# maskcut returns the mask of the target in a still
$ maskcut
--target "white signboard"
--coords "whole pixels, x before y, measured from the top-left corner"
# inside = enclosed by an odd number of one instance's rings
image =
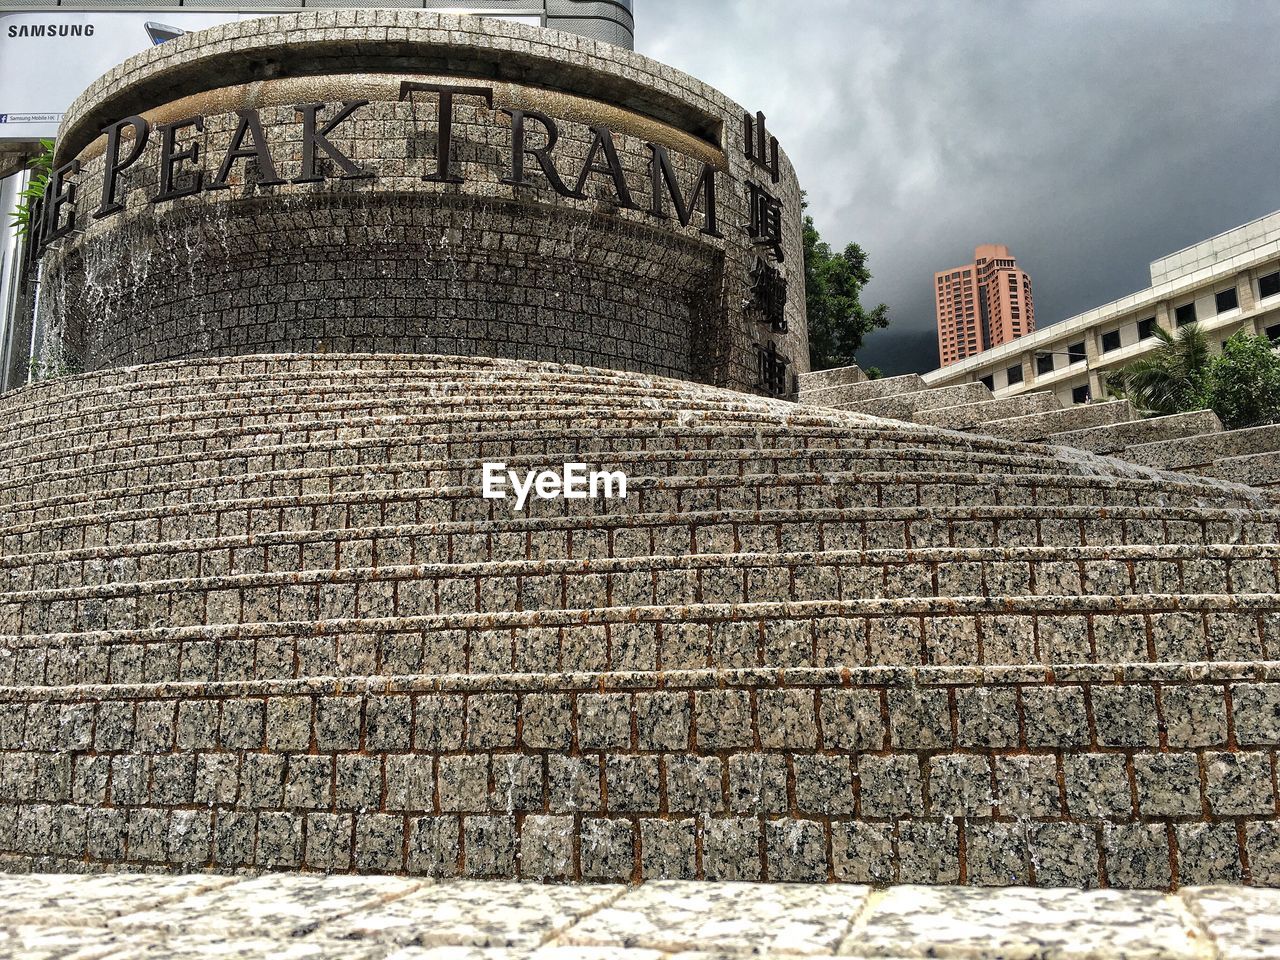
[[[115,65],[149,47],[189,32],[225,23],[271,15],[263,12],[65,12],[54,10],[45,13],[0,14],[0,140],[30,141],[54,137],[65,110],[89,84]],[[506,16],[501,18],[541,26],[541,16]],[[458,8],[456,12],[477,12],[473,9]]]

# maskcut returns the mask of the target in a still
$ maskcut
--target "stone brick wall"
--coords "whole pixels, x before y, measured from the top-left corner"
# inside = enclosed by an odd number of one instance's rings
[[[667,877],[819,881],[1141,886],[1226,883],[1280,884],[1280,841],[1275,774],[1280,685],[1225,666],[1207,670],[1082,668],[1045,681],[1043,669],[932,670],[899,676],[884,670],[792,670],[781,681],[773,672],[675,673],[656,686],[652,674],[388,681],[363,689],[322,681],[180,688],[48,690],[33,704],[0,690],[0,845],[33,866],[102,865],[341,870],[550,879],[621,880]]]

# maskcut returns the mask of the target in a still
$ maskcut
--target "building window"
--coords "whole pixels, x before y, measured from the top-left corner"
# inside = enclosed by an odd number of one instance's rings
[[[1085,345],[1083,341],[1068,346],[1067,351],[1069,364],[1085,361],[1086,357]]]
[[[1265,328],[1265,334],[1273,344],[1280,344],[1280,324],[1275,324]]]
[[[1023,375],[1022,366],[1018,364],[1007,369],[1007,381],[1010,386],[1023,382]]]
[[[1037,374],[1042,375],[1050,373],[1054,370],[1054,355],[1050,353],[1042,353],[1036,355]]]
[[[994,375],[987,375],[979,378],[979,382],[983,384],[988,390],[994,390]]]
[[[1238,307],[1238,302],[1237,289],[1234,287],[1217,293],[1215,296],[1216,309],[1219,314]]]
[[[1118,350],[1121,346],[1121,336],[1119,330],[1114,330],[1103,334],[1101,339],[1102,351],[1107,352]]]
[[[1258,282],[1259,294],[1259,299],[1265,299],[1280,294],[1280,270],[1259,278]]]
[[[1089,402],[1090,398],[1090,394],[1088,385],[1081,385],[1072,389],[1072,402],[1075,404],[1081,404]]]
[[[1177,307],[1175,311],[1175,321],[1177,326],[1182,326],[1196,321],[1196,307],[1194,301]]]
[[[1138,334],[1139,340],[1144,340],[1155,336],[1156,317],[1149,317],[1138,322]]]

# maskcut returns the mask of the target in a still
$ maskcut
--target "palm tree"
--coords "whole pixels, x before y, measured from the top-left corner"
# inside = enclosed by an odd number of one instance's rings
[[[1153,327],[1153,333],[1162,342],[1159,347],[1108,376],[1108,385],[1113,392],[1132,401],[1139,407],[1158,414],[1169,414],[1196,409],[1203,405],[1202,395],[1204,379],[1210,360],[1210,348],[1206,336],[1194,322],[1178,328],[1176,335],[1159,326]]]

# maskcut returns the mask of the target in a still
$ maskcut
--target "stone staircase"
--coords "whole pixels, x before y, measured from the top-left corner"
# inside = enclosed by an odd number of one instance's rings
[[[1280,692],[1273,661],[1280,639],[1280,509],[1265,493],[1210,477],[1167,473],[1085,453],[980,434],[977,406],[1012,436],[1037,432],[1016,421],[1046,415],[1057,432],[1077,424],[1063,411],[951,393],[953,415],[901,382],[820,376],[814,391],[848,409],[778,402],[672,380],[549,364],[390,355],[293,355],[166,363],[49,381],[0,397],[0,868],[14,869],[318,870],[553,880],[733,879],[1153,887],[1216,883],[1280,884],[1280,817],[1274,781]],[[531,500],[524,511],[480,495],[484,461],[525,469],[579,462],[628,473],[626,500]],[[966,433],[872,415],[899,401]]]
[[[1261,488],[1280,487],[1280,424],[1226,432],[1214,412],[1206,410],[1166,416],[1144,417],[1125,399],[1064,407],[1052,392],[1034,392],[998,399],[980,382],[930,388],[917,374],[868,381],[856,367],[800,375],[799,402],[1015,440],[1073,447],[1153,467],[1231,480]]]

